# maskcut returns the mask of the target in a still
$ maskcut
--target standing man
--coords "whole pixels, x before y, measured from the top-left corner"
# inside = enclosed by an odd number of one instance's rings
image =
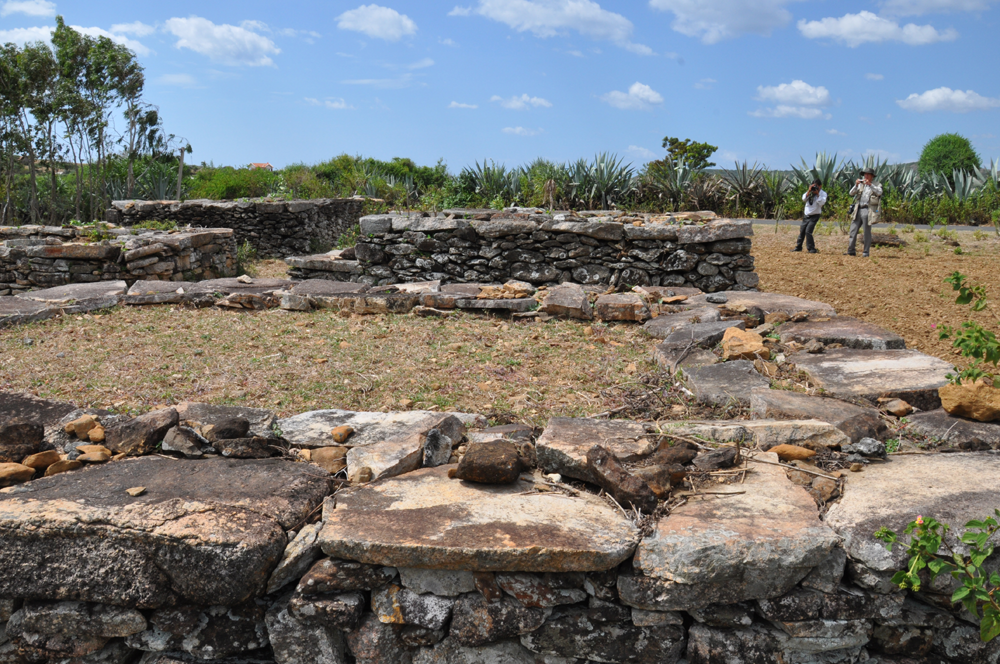
[[[855,203],[853,207],[853,216],[849,234],[849,246],[845,255],[856,256],[856,242],[858,233],[862,226],[864,230],[864,246],[863,257],[869,257],[871,245],[871,226],[878,222],[880,201],[883,194],[883,185],[874,182],[875,173],[873,169],[867,168],[862,171],[863,179],[858,179],[848,194],[855,197]]]
[[[792,251],[801,253],[804,240],[809,253],[818,253],[815,244],[813,232],[821,216],[823,207],[827,200],[828,196],[826,192],[822,190],[822,181],[816,178],[802,198],[805,203],[804,216],[800,227],[800,231],[796,247]]]

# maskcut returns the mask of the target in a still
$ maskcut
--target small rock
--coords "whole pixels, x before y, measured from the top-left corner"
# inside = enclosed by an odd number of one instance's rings
[[[463,646],[479,646],[531,632],[542,626],[548,612],[542,609],[527,608],[514,599],[506,598],[491,602],[478,593],[471,593],[460,597],[454,606],[450,634],[454,638]]]
[[[725,304],[728,302],[728,298],[724,295],[720,294],[708,294],[705,299],[708,303],[715,304]]]
[[[883,405],[884,410],[890,414],[897,417],[905,417],[913,412],[912,406],[906,401],[899,399],[891,399]]]
[[[722,341],[723,360],[754,360],[758,358],[769,359],[770,351],[765,348],[762,336],[752,331],[748,331],[733,327],[725,329]]]
[[[76,446],[76,450],[81,454],[97,454],[101,453],[106,454],[110,457],[111,451],[102,445],[90,444],[88,445],[82,445]]]
[[[520,456],[514,443],[504,440],[496,440],[471,444],[456,469],[449,470],[449,476],[468,481],[487,484],[512,484],[518,480],[522,468]]]
[[[364,664],[409,664],[412,657],[399,636],[403,628],[399,625],[387,624],[381,622],[375,614],[367,614],[358,628],[346,634],[348,648],[358,661]]]
[[[68,423],[64,429],[65,433],[73,435],[82,440],[88,438],[89,431],[98,425],[97,420],[91,415],[84,415],[79,418]]]
[[[93,443],[100,443],[105,440],[106,432],[103,426],[99,424],[89,431],[87,435],[88,439]]]
[[[237,416],[222,419],[215,423],[202,427],[202,433],[206,439],[213,443],[225,440],[238,439],[246,437],[250,429],[250,421],[246,418]]]
[[[253,279],[248,275],[242,275],[236,278],[239,283],[246,284],[253,284]]]
[[[864,469],[864,465],[860,463],[852,463],[850,467],[850,471],[853,472],[862,472]]]
[[[332,595],[306,595],[296,594],[291,597],[288,606],[289,613],[305,625],[333,627],[348,630],[355,629],[360,623],[364,613],[366,605],[364,596],[359,592]]]
[[[61,460],[49,466],[46,470],[44,476],[48,477],[65,472],[72,471],[80,469],[84,464],[77,460]]]
[[[56,354],[57,359],[58,358],[61,359],[65,357],[65,353],[64,352],[60,352]]]
[[[396,569],[392,568],[349,561],[328,558],[315,563],[299,582],[297,590],[303,595],[344,592],[360,590],[370,590],[390,583],[396,575]]]
[[[271,595],[293,581],[298,581],[313,565],[320,556],[320,551],[318,541],[318,533],[322,526],[321,521],[314,524],[306,524],[296,533],[288,533],[289,541],[277,566],[272,573],[268,581],[266,592]]]
[[[651,459],[654,464],[665,465],[670,465],[677,464],[681,465],[689,463],[697,456],[699,449],[691,444],[683,441],[670,444],[665,440]]]
[[[587,465],[599,486],[605,489],[623,507],[631,506],[650,513],[656,509],[657,499],[651,488],[642,480],[626,471],[616,456],[608,449],[600,445],[595,445],[586,453]]]
[[[331,474],[335,474],[346,468],[347,464],[346,459],[348,448],[344,447],[323,447],[311,450],[310,459],[312,463],[318,465]]]
[[[77,459],[77,461],[87,463],[105,463],[111,460],[111,456],[108,454],[100,452],[96,452],[92,453],[82,454]]]
[[[771,448],[769,452],[777,454],[780,460],[784,461],[803,460],[808,459],[816,455],[816,452],[796,445],[783,444]]]
[[[392,584],[372,592],[371,607],[382,623],[407,624],[415,625],[432,630],[442,629],[450,618],[455,599],[442,597],[431,594],[420,595],[398,585]]]
[[[335,443],[342,444],[354,433],[354,429],[349,426],[340,426],[335,428],[331,431],[331,435]]]
[[[803,349],[806,353],[813,354],[818,354],[823,353],[825,349],[825,345],[817,339],[812,339],[806,343]]]
[[[451,457],[453,442],[451,438],[443,434],[440,430],[435,428],[428,431],[425,437],[423,449],[423,467],[435,467],[447,464]]]
[[[133,497],[137,497],[143,495],[146,491],[146,487],[134,487],[126,490],[127,494]]]
[[[795,323],[804,322],[809,320],[809,313],[806,311],[800,311],[791,315],[788,320]]]
[[[765,314],[765,324],[771,324],[776,326],[789,321],[789,317],[787,313],[780,311]]]
[[[27,456],[22,462],[22,465],[39,470],[43,470],[60,461],[61,457],[57,451],[51,450]]]
[[[669,498],[670,493],[673,482],[673,476],[679,472],[682,476],[686,473],[681,466],[675,464],[673,465],[656,465],[639,468],[632,471],[632,474],[645,482],[657,497],[662,500]]]
[[[865,437],[860,440],[856,443],[850,445],[842,446],[842,452],[849,454],[858,454],[868,458],[887,458],[887,452],[885,444],[873,438]]]
[[[734,447],[722,447],[712,451],[702,453],[694,459],[694,465],[701,470],[709,471],[713,470],[730,468],[742,462],[738,448]]]
[[[993,386],[991,382],[982,379],[973,383],[965,381],[960,385],[949,384],[939,388],[938,393],[945,411],[952,415],[982,422],[988,422],[1000,420],[1000,389]]]
[[[497,584],[507,593],[518,600],[525,606],[533,608],[547,608],[563,605],[580,603],[587,599],[587,593],[582,589],[584,578],[582,574],[540,574],[518,573],[496,573]]]
[[[402,585],[418,594],[431,594],[448,597],[456,597],[464,593],[476,591],[474,573],[470,571],[425,569],[419,568],[398,568]]]
[[[837,482],[828,478],[822,477],[814,477],[811,483],[811,488],[809,492],[822,503],[828,502],[839,496],[839,486]]]
[[[203,456],[203,448],[207,441],[194,430],[188,427],[176,426],[167,431],[161,446],[162,450],[168,452],[176,452],[184,454],[187,458],[195,458]]]
[[[167,431],[178,424],[178,414],[175,408],[169,408],[151,412],[109,429],[106,434],[106,446],[116,453],[124,453],[135,456],[145,455],[153,452],[162,440]]]
[[[0,488],[22,483],[31,479],[36,472],[35,468],[30,467],[17,463],[0,463]]]
[[[352,484],[365,484],[371,482],[373,477],[373,472],[371,468],[366,466],[359,469],[352,482]]]

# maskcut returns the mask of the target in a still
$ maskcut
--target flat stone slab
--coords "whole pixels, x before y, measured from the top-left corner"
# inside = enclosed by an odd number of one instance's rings
[[[235,406],[215,405],[198,402],[183,402],[175,407],[180,421],[193,425],[213,425],[218,424],[230,418],[239,417],[246,419],[250,425],[250,435],[268,438],[275,437],[274,428],[276,418],[273,412],[263,409]]]
[[[623,461],[631,461],[652,454],[658,446],[658,440],[654,437],[646,437],[646,428],[640,424],[626,421],[555,417],[550,419],[536,443],[536,452],[539,467],[550,473],[557,473],[570,477],[594,483],[596,479],[588,467],[586,459],[587,452],[596,445],[602,445],[611,451]]]
[[[705,322],[687,325],[681,327],[666,335],[660,346],[665,348],[672,347],[710,348],[720,343],[727,329],[734,327],[741,330],[745,329],[745,323],[739,320],[723,321],[719,320],[714,322]]]
[[[796,353],[790,360],[797,368],[807,373],[811,379],[828,394],[835,397],[860,397],[874,402],[878,397],[893,397],[902,399],[923,410],[931,410],[941,406],[937,390],[948,383],[946,375],[954,370],[952,364],[914,350],[869,350],[835,349],[819,354]]]
[[[30,300],[15,296],[0,296],[0,328],[33,322],[50,318],[60,313],[60,309],[45,303]]]
[[[59,424],[60,420],[70,413],[78,409],[76,405],[70,403],[40,398],[27,393],[5,392],[0,392],[0,422],[19,420],[40,424],[46,428],[53,427]]]
[[[153,456],[105,464],[36,480],[0,491],[0,596],[40,599],[89,601],[139,608],[154,608],[176,604],[234,605],[263,593],[269,575],[286,547],[285,531],[298,526],[322,501],[329,489],[325,474],[314,466],[279,460],[216,459],[191,461]],[[143,495],[132,498],[125,490],[145,486]]]
[[[905,545],[896,545],[891,552],[872,536],[883,525],[895,531],[908,543],[909,538],[902,535],[904,528],[920,514],[953,526],[946,537],[949,544],[959,550],[966,550],[956,539],[962,535],[964,524],[971,520],[980,520],[992,515],[1000,502],[1000,455],[987,452],[891,456],[889,463],[867,465],[863,477],[847,482],[842,499],[830,507],[825,520],[843,539],[843,546],[849,556],[877,572],[891,573],[903,568],[907,559]]]
[[[717,308],[711,307],[700,307],[679,313],[662,315],[647,321],[643,326],[643,331],[653,338],[665,339],[672,333],[695,324],[713,323],[720,320],[720,314]]]
[[[793,341],[805,344],[814,339],[826,344],[840,344],[847,348],[877,350],[900,350],[906,348],[905,340],[899,335],[871,323],[854,318],[837,316],[828,320],[808,321],[797,323],[784,323],[778,329],[782,343]]]
[[[840,430],[828,423],[818,420],[779,420],[757,419],[759,420],[719,421],[691,421],[667,422],[660,425],[661,433],[672,433],[701,439],[707,442],[725,443],[740,442],[757,446],[765,451],[779,445],[785,444],[810,447],[830,448],[849,444],[851,440]]]
[[[332,296],[350,293],[363,293],[368,291],[370,287],[366,284],[341,281],[336,281],[325,279],[309,279],[295,284],[291,289],[291,293],[302,296]]]
[[[498,310],[503,310],[515,312],[525,312],[534,310],[538,305],[537,301],[533,298],[516,298],[514,299],[458,299],[454,302],[456,307],[462,309],[481,310],[479,309]]]
[[[481,485],[447,478],[452,465],[417,470],[394,478],[346,489],[326,502],[319,541],[323,552],[330,556],[385,566],[480,571],[552,572],[608,570],[631,557],[639,534],[634,525],[601,499],[585,493],[572,497],[559,493],[532,493],[533,484],[521,481],[511,485]]]
[[[704,366],[685,368],[683,373],[688,387],[700,402],[710,405],[724,406],[731,403],[749,404],[752,390],[756,388],[769,388],[770,380],[757,372],[752,361],[740,360]]]
[[[350,274],[363,274],[363,269],[358,261],[344,260],[338,259],[328,254],[310,255],[312,256],[289,257],[284,259],[285,263],[292,268]]]
[[[937,409],[932,411],[916,413],[908,416],[909,424],[908,431],[914,432],[937,439],[944,443],[956,446],[978,440],[988,445],[994,449],[1000,449],[1000,424],[980,422],[952,416],[942,409]]]
[[[876,409],[863,407],[836,399],[808,395],[784,390],[754,389],[751,393],[750,405],[753,417],[759,419],[782,419],[789,420],[814,419],[826,422],[844,432],[853,444],[866,437],[871,437],[883,440],[889,431]]]
[[[245,294],[255,294],[260,295],[272,293],[279,290],[290,290],[296,283],[287,279],[267,278],[255,278],[249,283],[244,283],[235,278],[222,278],[202,281],[195,283],[188,292],[201,294],[208,293],[218,293],[224,296],[236,293]]]
[[[731,308],[735,306],[758,307],[766,313],[784,312],[790,316],[796,313],[805,312],[812,317],[834,317],[836,313],[833,307],[825,303],[812,301],[792,296],[771,293],[750,291],[727,291],[723,294],[727,299],[727,303],[723,305],[717,305]],[[700,295],[687,299],[686,304],[693,306],[714,306],[707,302],[706,295]]]
[[[135,305],[181,303],[187,298],[187,294],[195,284],[191,282],[182,281],[178,282],[172,281],[146,280],[148,281],[136,281],[121,300],[123,304]]]
[[[388,440],[404,438],[414,433],[424,433],[455,413],[441,413],[428,411],[376,412],[361,412],[332,409],[306,412],[289,418],[279,419],[276,426],[281,432],[281,436],[293,446],[310,448],[331,446],[362,447],[373,445]],[[341,426],[350,426],[355,432],[343,443],[336,443],[331,436],[331,430]]]
[[[104,281],[102,282],[68,284],[61,286],[22,293],[16,297],[43,303],[58,307],[64,313],[82,313],[116,306],[126,291],[128,287],[125,281]]]
[[[743,484],[719,488],[734,494],[729,496],[714,496],[690,501],[660,520],[652,534],[639,543],[633,565],[643,577],[619,577],[619,591],[623,602],[636,608],[663,611],[699,608],[715,603],[730,604],[751,599],[771,598],[785,594],[826,558],[838,541],[837,535],[820,520],[816,504],[806,491],[790,482],[781,468],[761,463],[751,464],[752,472],[748,473]],[[777,463],[777,455],[763,452],[758,458]]]

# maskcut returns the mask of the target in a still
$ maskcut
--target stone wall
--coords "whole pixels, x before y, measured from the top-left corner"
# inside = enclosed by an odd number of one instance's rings
[[[360,219],[361,236],[354,249],[355,260],[342,260],[342,256],[319,255],[287,258],[294,278],[323,278],[380,285],[392,283],[426,281],[469,283],[503,282],[513,279],[538,285],[568,282],[620,286],[688,286],[707,292],[754,289],[758,283],[751,254],[751,222],[718,219],[706,221],[659,215],[626,216],[621,214],[549,215],[536,211],[453,211],[432,216],[410,215],[372,215]]]
[[[336,246],[338,239],[356,225],[364,202],[362,198],[345,199],[321,199],[288,201],[264,199],[233,201],[193,200],[180,202],[172,201],[115,201],[106,214],[106,221],[118,225],[131,226],[144,221],[174,221],[181,225],[234,229],[237,245],[242,246],[246,241],[255,247],[259,255],[267,257],[283,257],[327,250]]]
[[[236,245],[233,231],[229,229],[201,229],[169,232],[142,230],[50,227],[28,225],[17,227],[0,227],[0,297],[38,288],[46,288],[73,283],[87,283],[122,280],[130,284],[138,280],[196,281],[236,275]]]

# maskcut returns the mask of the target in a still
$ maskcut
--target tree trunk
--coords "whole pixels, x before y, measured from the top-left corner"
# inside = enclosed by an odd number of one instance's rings
[[[182,193],[182,185],[184,161],[184,149],[179,149],[179,164],[178,171],[177,188],[176,199],[179,203],[181,201]]]

